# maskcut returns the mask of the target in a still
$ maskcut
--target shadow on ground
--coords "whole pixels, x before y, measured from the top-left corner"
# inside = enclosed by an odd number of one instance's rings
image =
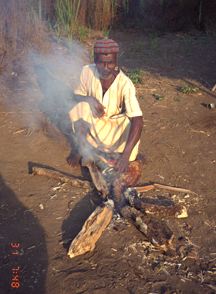
[[[215,48],[216,44],[216,39],[214,34],[201,33],[196,31],[189,33],[163,34],[155,33],[149,34],[137,32],[127,34],[119,32],[113,32],[112,37],[119,42],[121,48],[128,48],[124,51],[120,52],[120,64],[129,68],[139,68],[147,72],[174,79],[183,79],[186,83],[188,79],[196,81],[209,89],[213,87],[216,82],[216,52]],[[132,43],[131,40],[135,40]]]
[[[68,250],[70,245],[72,241],[80,231],[81,231],[82,227],[87,219],[96,208],[97,204],[101,203],[100,202],[99,197],[95,196],[95,199],[93,199],[94,192],[89,192],[72,208],[68,216],[64,221],[62,225],[62,237],[63,245],[66,250]]]
[[[13,293],[18,293],[22,294],[26,293],[33,294],[44,294],[46,291],[45,287],[47,268],[47,250],[45,240],[45,232],[32,212],[25,207],[17,198],[14,192],[7,185],[0,174],[0,200],[1,204],[0,225],[0,285],[0,294]]]

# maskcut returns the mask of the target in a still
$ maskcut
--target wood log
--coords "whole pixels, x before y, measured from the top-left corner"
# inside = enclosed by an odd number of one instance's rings
[[[125,190],[124,195],[127,200],[131,206],[145,213],[161,217],[167,217],[174,216],[178,218],[184,218],[188,217],[187,211],[186,207],[180,204],[176,204],[172,199],[168,199],[164,197],[145,197],[139,198],[137,195],[137,191],[132,188],[127,188],[129,189]]]
[[[141,200],[141,206],[140,204],[137,200],[134,207],[138,209],[140,206],[145,212],[145,213],[160,217],[169,217],[174,216],[177,218],[186,218],[188,217],[187,208],[184,206],[180,204],[170,203],[172,204],[167,205],[164,203],[163,205],[163,201],[156,201],[159,199],[153,199],[153,198],[150,200],[155,200],[151,202],[148,201],[151,199],[147,198],[145,198]]]
[[[157,204],[157,201],[151,204],[151,203],[141,201],[141,204],[136,201],[135,205],[134,207],[138,209],[142,208],[145,213],[153,215],[160,217],[171,217],[173,216],[177,218],[187,218],[188,216],[187,210],[185,206],[178,204],[174,204],[176,203],[169,205]]]
[[[215,91],[216,89],[216,84],[212,87],[212,91]]]
[[[77,178],[72,176],[66,175],[58,171],[52,170],[42,167],[33,166],[32,168],[31,166],[31,172],[33,175],[37,175],[44,176],[51,178],[56,179],[64,183],[68,183],[75,187],[85,188],[86,189],[90,189],[93,187],[91,183],[90,182],[85,180],[81,180]]]
[[[159,219],[154,216],[150,216],[144,213],[144,214],[137,210],[133,207],[126,206],[121,209],[121,215],[134,225],[135,225],[138,230],[145,235],[148,240],[155,246],[161,250],[166,252],[167,251],[171,249],[173,249],[173,245],[174,235],[172,231],[168,226],[165,221]]]
[[[170,228],[168,226],[165,221],[156,218],[152,216],[147,215],[143,215],[137,216],[133,215],[135,225],[147,238],[153,245],[157,247],[161,250],[166,252],[170,249],[173,249],[172,243],[174,239],[174,235]]]
[[[98,206],[95,210],[89,217],[84,224],[81,231],[79,233],[72,242],[69,249],[68,254],[69,257],[71,258],[84,254],[93,250],[97,241],[100,237],[111,221],[112,219],[113,214],[114,204],[112,200],[107,200],[109,201],[105,202],[103,207]]]

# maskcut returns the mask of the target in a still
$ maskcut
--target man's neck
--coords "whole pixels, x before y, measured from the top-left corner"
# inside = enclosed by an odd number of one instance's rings
[[[100,79],[102,87],[103,92],[103,96],[105,93],[109,88],[115,79],[116,77],[112,75],[109,79]]]

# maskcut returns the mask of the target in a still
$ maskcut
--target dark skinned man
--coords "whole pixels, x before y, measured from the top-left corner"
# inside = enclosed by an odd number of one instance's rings
[[[93,150],[97,150],[104,154],[110,154],[115,153],[119,154],[118,159],[113,162],[114,168],[120,172],[127,172],[129,161],[134,161],[137,157],[143,123],[142,114],[135,92],[135,88],[131,80],[118,68],[117,55],[119,51],[119,47],[117,43],[110,39],[96,40],[94,48],[94,64],[88,65],[83,68],[80,79],[80,84],[75,91],[75,96],[77,103],[75,107],[70,111],[70,116],[74,133],[77,140],[77,150],[80,156],[86,156],[91,158],[92,153],[89,148],[84,147],[86,142]],[[75,153],[71,153],[67,160],[69,164],[74,165],[79,158]]]

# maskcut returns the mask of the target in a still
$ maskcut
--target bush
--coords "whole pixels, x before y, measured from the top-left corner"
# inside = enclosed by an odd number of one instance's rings
[[[142,83],[142,79],[143,73],[140,69],[135,69],[133,70],[132,70],[128,72],[127,73],[128,76],[134,84],[137,84]]]

